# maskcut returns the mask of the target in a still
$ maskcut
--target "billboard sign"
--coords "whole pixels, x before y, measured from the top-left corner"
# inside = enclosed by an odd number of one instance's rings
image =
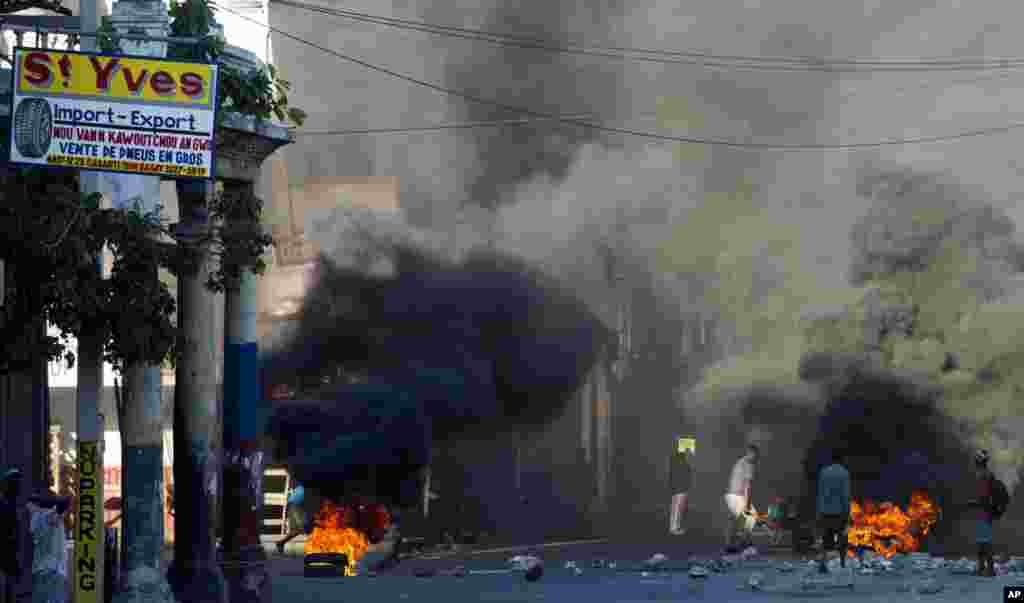
[[[141,57],[25,48],[16,48],[14,56],[11,115],[10,156],[11,164],[70,167],[89,170],[154,175],[178,178],[213,179],[214,170],[214,136],[217,89],[217,65]]]

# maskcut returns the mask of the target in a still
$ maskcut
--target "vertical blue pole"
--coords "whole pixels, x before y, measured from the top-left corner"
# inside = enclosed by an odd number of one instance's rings
[[[260,541],[263,503],[262,482],[264,466],[259,441],[262,432],[261,417],[258,407],[261,394],[258,370],[256,275],[244,269],[236,282],[229,283],[225,290],[224,345],[224,399],[223,440],[225,452],[224,481],[224,497],[222,506],[223,546],[222,560],[230,601],[234,603],[262,601],[269,592],[269,576],[265,568],[266,556]],[[243,194],[252,194],[252,184],[247,182],[225,182],[226,194],[232,188]]]

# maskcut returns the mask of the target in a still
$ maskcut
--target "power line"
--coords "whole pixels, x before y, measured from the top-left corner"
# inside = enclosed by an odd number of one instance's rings
[[[302,131],[296,132],[297,135],[306,136],[337,136],[371,134],[402,133],[411,133],[452,129],[466,129],[484,127],[498,127],[506,125],[525,125],[552,120],[539,118],[520,118],[516,119],[494,120],[456,123],[446,123],[423,126],[362,129],[335,130],[327,131]],[[585,119],[589,116],[561,116],[572,119]]]
[[[480,127],[496,127],[506,125],[526,125],[538,122],[551,121],[547,119],[522,118],[520,119],[492,120],[473,122],[451,123],[444,123],[422,126],[398,126],[383,128],[349,129],[316,131],[298,131],[295,135],[304,136],[342,136],[392,134],[410,134],[422,132],[441,131],[452,129],[472,129]],[[957,85],[995,79],[1004,79],[1012,75],[1019,75],[1019,72],[999,72],[955,80],[946,84],[950,88]],[[914,89],[925,89],[937,85],[931,82],[919,82],[914,85],[903,86],[887,90],[888,94],[892,95]],[[858,89],[842,95],[842,100],[848,100],[861,95],[865,91]],[[639,118],[647,118],[658,117],[653,114],[640,114]],[[566,118],[585,119],[587,116],[565,116]]]
[[[398,79],[448,95],[458,97],[475,103],[493,106],[509,112],[548,120],[571,126],[612,134],[617,134],[659,141],[755,150],[801,151],[822,150],[850,150],[943,142],[1003,133],[1024,127],[1024,122],[1014,122],[1007,125],[946,135],[886,140],[861,143],[831,144],[780,144],[744,142],[730,140],[675,136],[653,132],[614,127],[510,105],[439,85],[394,71],[319,45],[303,38],[265,24],[235,11],[216,5],[219,9],[266,28],[275,33],[370,70],[386,74]]]
[[[719,55],[711,53],[691,51],[672,51],[612,46],[589,46],[578,44],[558,45],[539,39],[389,17],[342,9],[337,9],[289,0],[269,0],[273,3],[318,13],[402,29],[486,42],[498,45],[561,53],[597,56],[618,60],[673,64],[684,64],[718,68],[745,70],[844,72],[889,71],[897,72],[916,71],[949,71],[1011,69],[1024,66],[1024,58],[1012,57],[886,59],[746,56],[742,55]]]

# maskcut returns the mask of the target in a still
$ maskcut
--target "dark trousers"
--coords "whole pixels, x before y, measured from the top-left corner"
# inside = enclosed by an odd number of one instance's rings
[[[17,581],[16,579],[5,574],[0,573],[0,579],[3,583],[3,588],[2,592],[3,596],[2,603],[17,603]]]
[[[841,561],[845,562],[845,557],[848,546],[848,541],[847,532],[849,517],[842,515],[822,515],[820,519],[820,525],[823,535],[823,543],[822,547],[824,552],[834,548],[838,550]]]

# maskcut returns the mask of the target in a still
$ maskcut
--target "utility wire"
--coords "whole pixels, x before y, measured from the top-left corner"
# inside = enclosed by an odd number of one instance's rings
[[[1024,57],[925,58],[907,59],[886,59],[746,56],[742,55],[722,55],[693,51],[672,51],[612,46],[558,45],[539,39],[389,17],[342,9],[337,9],[291,0],[270,0],[271,3],[353,20],[403,29],[492,43],[492,44],[561,53],[597,56],[619,60],[657,63],[698,65],[706,67],[743,70],[847,72],[885,71],[899,72],[916,71],[950,71],[1011,69],[1024,66]]]
[[[803,151],[822,150],[849,150],[943,142],[1004,133],[1024,127],[1024,121],[1001,126],[968,131],[947,135],[884,140],[872,142],[837,144],[818,144],[806,143],[778,144],[735,141],[731,140],[676,136],[604,125],[507,104],[446,87],[397,72],[325,47],[295,35],[262,23],[245,15],[218,5],[214,5],[219,9],[266,28],[275,33],[370,70],[386,74],[398,79],[448,95],[458,97],[474,103],[493,106],[514,113],[549,120],[570,126],[612,134],[617,134],[667,142],[694,144],[753,150]]]
[[[320,131],[296,131],[297,136],[342,136],[417,133],[421,132],[440,131],[451,129],[472,129],[484,127],[496,127],[508,125],[527,125],[551,120],[539,118],[523,118],[519,119],[491,120],[474,122],[452,123],[445,123],[421,126],[356,129],[324,130]],[[944,84],[948,89],[959,85],[997,79],[1005,79],[1021,72],[1000,72],[958,79]],[[933,82],[919,82],[914,85],[909,85],[887,90],[890,95],[898,94],[911,90],[922,90],[940,85]],[[864,94],[867,90],[861,89],[856,89],[841,95],[841,100],[845,101]],[[657,114],[640,114],[638,118],[655,118]],[[584,119],[588,116],[563,116],[569,118]]]
[[[398,133],[411,133],[452,129],[465,129],[485,127],[496,127],[508,125],[525,125],[551,120],[543,118],[520,118],[516,119],[478,121],[474,122],[450,123],[422,126],[340,130],[328,131],[300,131],[295,134],[305,136],[352,135]],[[561,116],[562,118],[579,119],[585,119],[589,116]]]

